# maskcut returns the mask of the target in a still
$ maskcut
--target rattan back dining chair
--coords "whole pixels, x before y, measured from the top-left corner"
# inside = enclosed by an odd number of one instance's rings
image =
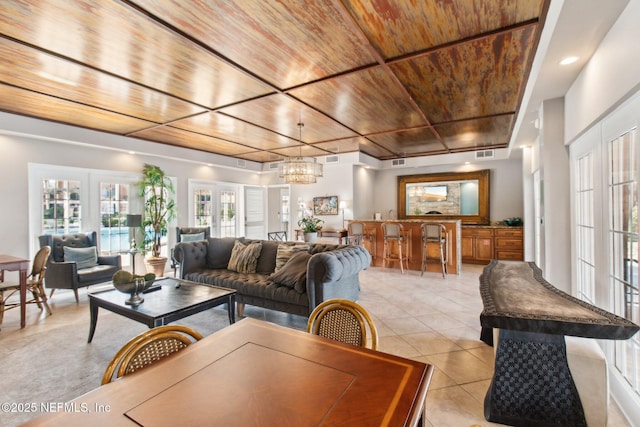
[[[373,321],[368,312],[362,306],[355,302],[344,299],[330,299],[320,304],[314,309],[309,318],[307,325],[307,332],[353,345],[370,348],[376,351],[378,344],[378,337],[377,330]],[[368,339],[367,328],[371,336],[370,341]]]
[[[365,237],[365,224],[362,222],[350,222],[348,225],[347,243],[360,246]]]
[[[47,297],[44,288],[44,279],[47,269],[46,264],[52,248],[48,246],[43,246],[38,251],[34,257],[32,264],[32,268],[26,282],[27,298],[24,304],[35,303],[41,311],[44,306],[48,315],[53,314],[47,302]],[[3,320],[5,311],[20,306],[20,300],[6,302],[9,298],[20,290],[20,282],[4,283],[4,275],[2,271],[0,274],[0,327]]]
[[[447,273],[448,251],[448,237],[445,226],[442,224],[426,223],[421,223],[422,249],[421,277],[424,274],[429,257],[428,250],[429,244],[437,244],[439,247],[439,261],[441,266],[443,279],[445,278]]]
[[[135,372],[185,348],[192,343],[202,339],[202,335],[189,327],[178,325],[167,325],[148,330],[133,338],[119,350],[109,364],[102,378],[102,386],[118,378]]]

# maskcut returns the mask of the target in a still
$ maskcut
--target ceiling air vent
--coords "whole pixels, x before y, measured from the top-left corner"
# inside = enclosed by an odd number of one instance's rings
[[[493,159],[494,157],[494,150],[482,150],[480,151],[476,151],[475,154],[475,158],[479,160],[480,159]]]
[[[404,166],[405,164],[405,159],[395,159],[393,160],[392,161],[392,165],[393,167]]]
[[[330,156],[326,156],[325,161],[325,163],[329,164],[330,163],[338,163],[339,161],[339,156],[337,155],[334,155]]]
[[[246,160],[238,159],[237,162],[237,166],[241,168],[246,168]]]
[[[277,163],[270,163],[269,165],[269,169],[278,169],[278,168],[281,163],[279,162]]]

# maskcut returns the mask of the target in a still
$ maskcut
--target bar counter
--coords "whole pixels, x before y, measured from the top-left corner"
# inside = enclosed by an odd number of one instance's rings
[[[397,222],[402,224],[407,241],[408,269],[421,271],[422,251],[421,224],[426,223],[442,224],[446,230],[448,240],[447,259],[447,274],[460,274],[462,262],[461,251],[461,220],[445,220],[439,221],[429,220],[354,220],[348,222],[364,222],[365,235],[362,244],[370,253],[372,257],[372,265],[382,267],[384,242],[382,227],[383,222]],[[429,244],[428,252],[429,256],[426,270],[430,272],[440,272],[439,251],[437,244]],[[387,268],[400,268],[398,263],[387,264]]]

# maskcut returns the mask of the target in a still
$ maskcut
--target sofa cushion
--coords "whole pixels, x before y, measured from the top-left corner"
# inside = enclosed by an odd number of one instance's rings
[[[206,233],[202,232],[200,233],[184,234],[180,234],[180,242],[188,242],[204,240],[205,238],[205,234]]]
[[[277,284],[294,288],[297,292],[302,293],[306,292],[306,281],[307,265],[311,255],[307,252],[298,252],[293,255],[281,269],[269,276],[269,280]]]
[[[304,244],[279,244],[277,250],[275,267],[273,272],[278,272],[296,252],[309,252],[309,245]]]
[[[234,289],[238,292],[237,298],[241,296],[247,296],[255,300],[266,300],[273,301],[284,304],[289,304],[301,306],[308,306],[309,302],[306,292],[302,294],[287,286],[281,286],[269,280],[267,275],[257,274],[245,274],[234,272],[227,270],[213,270],[203,269],[185,275],[184,279],[202,283]]]
[[[257,267],[256,268],[256,272],[262,274],[270,274],[274,272],[276,263],[276,258],[278,247],[278,242],[274,241],[261,241],[262,245],[262,250],[258,259]],[[246,239],[244,243],[247,243]]]
[[[207,264],[210,268],[217,269],[226,269],[230,259],[232,250],[234,246],[236,239],[232,237],[228,238],[209,238],[208,241]]]
[[[93,267],[97,265],[98,258],[97,257],[97,251],[95,246],[93,246],[82,248],[77,248],[66,246],[63,248],[64,254],[64,261],[69,262],[75,262],[77,266],[77,269],[83,269]]]
[[[240,273],[256,273],[257,262],[263,245],[259,242],[250,243],[246,245],[239,241],[235,241],[227,268],[228,270]]]

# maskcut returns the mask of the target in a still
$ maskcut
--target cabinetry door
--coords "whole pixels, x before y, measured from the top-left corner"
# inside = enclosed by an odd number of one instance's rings
[[[475,246],[475,259],[481,261],[485,261],[490,262],[493,258],[493,237],[476,237]]]
[[[464,261],[474,258],[474,253],[475,237],[466,237],[462,236],[461,239],[461,256]]]

